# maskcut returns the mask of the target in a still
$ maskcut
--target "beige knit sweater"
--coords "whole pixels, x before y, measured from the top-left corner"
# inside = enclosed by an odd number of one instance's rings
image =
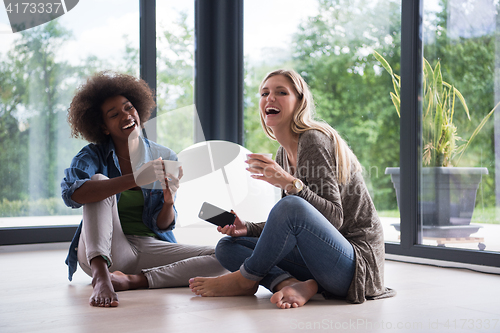
[[[351,180],[349,184],[344,186],[340,185],[334,172],[335,168],[335,142],[318,130],[310,130],[300,135],[298,146],[297,168],[294,176],[301,179],[306,186],[298,195],[308,201],[326,217],[353,246],[356,258],[356,266],[355,273],[346,298],[349,303],[362,303],[367,299],[374,299],[395,296],[395,291],[384,286],[384,259],[385,251],[382,226],[362,176],[361,172],[351,173]],[[290,173],[286,151],[280,146],[276,156],[276,162]],[[258,237],[262,231],[264,223],[247,223],[248,235]],[[327,293],[323,293],[327,298],[336,296]]]

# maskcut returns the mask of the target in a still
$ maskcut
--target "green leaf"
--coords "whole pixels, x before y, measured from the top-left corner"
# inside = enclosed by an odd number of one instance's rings
[[[465,145],[457,161],[457,165],[458,164],[463,154],[468,147],[472,141],[481,130],[499,105],[500,105],[500,102],[495,105],[495,106],[483,119],[476,129],[475,130]]]
[[[399,118],[400,116],[400,101],[399,97],[395,94],[391,92],[391,98],[394,105],[396,109],[398,116]]]
[[[393,86],[396,96],[398,96],[399,98],[400,95],[399,82],[394,79],[396,78],[393,78],[392,83],[393,81]]]
[[[391,92],[391,99],[396,109],[398,116],[399,118],[400,116],[400,89],[401,81],[400,76],[396,75],[393,71],[392,68],[382,55],[380,55],[377,51],[373,51],[374,57],[380,62],[387,72],[391,75],[394,91],[394,93]]]
[[[424,76],[424,81],[428,81],[428,79],[433,77],[434,75],[433,69],[432,68],[428,61],[424,58]]]
[[[394,76],[396,80],[393,79],[393,84],[395,92],[399,99],[400,95],[401,79],[399,75],[394,74]]]
[[[471,119],[470,117],[469,110],[466,103],[464,98],[462,94],[455,88],[453,88],[455,93],[458,97],[462,104],[469,120]]]
[[[439,102],[442,98],[443,94],[443,83],[441,70],[440,66],[440,62],[438,62],[435,67],[433,79],[435,88],[437,92],[436,96],[438,99]]]
[[[435,147],[439,147],[439,143],[441,138],[442,133],[443,119],[442,106],[438,103],[436,106],[436,113],[434,119],[434,133],[435,137],[433,141],[434,141],[434,145]]]
[[[392,69],[388,62],[386,61],[384,57],[380,55],[377,51],[373,51],[373,53],[375,57],[382,65],[391,76],[394,74]]]

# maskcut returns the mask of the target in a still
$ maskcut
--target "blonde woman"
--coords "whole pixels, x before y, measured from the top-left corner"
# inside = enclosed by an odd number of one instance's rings
[[[268,136],[281,144],[276,155],[276,161],[259,155],[250,155],[248,170],[255,179],[263,180],[282,189],[282,198],[271,211],[266,222],[258,223],[245,222],[238,218],[233,225],[217,229],[228,236],[221,239],[216,248],[216,257],[224,267],[233,272],[216,278],[198,277],[190,279],[190,287],[195,294],[203,296],[221,296],[254,295],[260,283],[274,293],[270,300],[280,308],[301,307],[319,291],[326,297],[341,297],[352,303],[361,303],[368,299],[387,297],[395,294],[393,290],[384,287],[384,251],[383,230],[362,176],[359,162],[347,144],[330,125],[313,120],[314,103],[308,86],[299,74],[291,70],[276,70],[265,77],[260,87],[260,114],[262,127]]]

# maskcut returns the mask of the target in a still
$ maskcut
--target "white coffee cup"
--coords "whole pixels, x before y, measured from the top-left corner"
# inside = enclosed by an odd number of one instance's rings
[[[272,154],[270,153],[256,153],[253,155],[260,155],[257,157],[254,156],[253,160],[254,159],[260,159],[259,157],[262,157],[264,156],[272,159]],[[247,154],[247,161],[253,159],[248,156],[252,154]],[[254,166],[251,164],[247,165],[251,168]],[[257,173],[253,172],[252,172],[252,173],[259,174],[263,174],[258,172]],[[264,158],[263,158],[261,159],[263,162]],[[257,168],[257,166],[254,167]]]
[[[182,166],[182,162],[178,161],[167,160],[163,160],[163,161],[165,168],[165,172],[172,175],[173,177],[178,178],[179,174],[179,167]]]
[[[271,159],[272,159],[272,154],[270,153],[253,153],[253,155],[258,155],[267,157]],[[252,154],[246,154],[247,158],[247,160],[252,159],[248,156]]]

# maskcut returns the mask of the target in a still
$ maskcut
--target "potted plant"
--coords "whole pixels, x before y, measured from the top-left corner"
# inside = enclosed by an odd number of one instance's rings
[[[455,167],[475,137],[479,133],[500,103],[495,106],[482,120],[468,140],[462,139],[458,134],[458,130],[454,122],[455,108],[456,104],[460,102],[470,122],[470,113],[464,98],[460,92],[452,85],[444,81],[442,77],[440,61],[432,68],[428,61],[424,57],[423,82],[422,119],[422,161],[424,166],[421,171],[421,207],[420,212],[422,220],[424,236],[437,237],[467,237],[478,230],[479,226],[470,225],[475,204],[476,194],[482,175],[488,173],[487,168],[473,168]],[[388,63],[378,52],[374,51],[374,56],[391,76],[394,90],[390,95],[399,117],[400,113],[400,94],[401,80]],[[386,174],[390,174],[396,191],[397,200],[399,204],[399,168],[386,168]]]

